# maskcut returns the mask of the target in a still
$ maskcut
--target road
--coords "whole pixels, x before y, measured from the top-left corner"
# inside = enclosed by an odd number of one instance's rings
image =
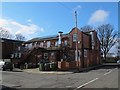
[[[73,90],[79,90],[81,88],[118,88],[118,75],[119,69],[115,67],[102,67],[100,68],[95,70],[87,71],[89,72],[84,72],[69,74],[59,74],[61,75],[53,74],[44,74],[36,73],[20,72],[14,72],[6,71],[2,72],[2,84],[3,88],[15,88],[19,89],[24,88],[71,88]]]

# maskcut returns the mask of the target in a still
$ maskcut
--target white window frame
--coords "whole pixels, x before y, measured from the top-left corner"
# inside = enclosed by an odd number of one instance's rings
[[[51,42],[49,41],[47,41],[47,48],[49,48],[51,44]]]
[[[65,47],[67,44],[68,46],[68,41],[66,39],[64,42]]]
[[[21,53],[17,54],[20,56],[18,56],[20,59],[22,54]]]
[[[87,51],[88,50],[84,49],[84,57],[87,57]]]
[[[73,35],[73,42],[76,42],[77,40],[77,34],[75,32]]]
[[[55,44],[55,46],[58,46],[58,41],[56,41]]]
[[[41,42],[40,45],[40,47],[43,47],[43,42]]]

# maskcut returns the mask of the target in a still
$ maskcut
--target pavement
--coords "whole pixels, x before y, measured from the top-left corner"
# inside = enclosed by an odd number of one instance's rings
[[[95,66],[94,66],[86,68],[81,68],[80,70],[76,69],[65,71],[40,71],[39,68],[26,69],[20,70],[22,69],[15,68],[14,71],[21,72],[35,73],[46,74],[71,74],[76,73],[89,71],[95,69],[102,67],[104,65],[97,65]]]
[[[35,73],[48,74],[71,74],[75,72],[71,71],[40,71],[39,68],[34,68],[36,69],[25,69],[22,71],[30,73]]]

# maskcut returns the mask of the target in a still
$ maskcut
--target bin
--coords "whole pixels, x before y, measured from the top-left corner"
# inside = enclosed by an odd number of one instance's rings
[[[40,71],[44,71],[45,70],[45,66],[44,63],[40,63],[39,65],[39,69]]]
[[[25,69],[24,68],[24,64],[21,64],[20,67],[21,70]]]
[[[49,71],[50,69],[50,63],[45,63],[44,65],[45,71]]]
[[[50,63],[50,70],[54,70],[52,71],[56,70],[56,63]]]

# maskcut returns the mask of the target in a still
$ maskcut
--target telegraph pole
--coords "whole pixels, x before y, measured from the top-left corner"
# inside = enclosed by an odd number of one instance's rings
[[[77,28],[77,11],[75,11],[75,24],[76,28],[75,26],[76,32],[76,61],[78,61],[78,37],[77,33],[78,35]]]
[[[76,29],[75,27],[76,31],[76,60],[78,63],[78,71],[80,68],[80,62],[78,58],[78,36],[77,23],[78,23],[77,20],[77,11],[75,11],[75,23]]]
[[[77,11],[75,11],[75,22],[76,24],[75,25],[77,29]]]

